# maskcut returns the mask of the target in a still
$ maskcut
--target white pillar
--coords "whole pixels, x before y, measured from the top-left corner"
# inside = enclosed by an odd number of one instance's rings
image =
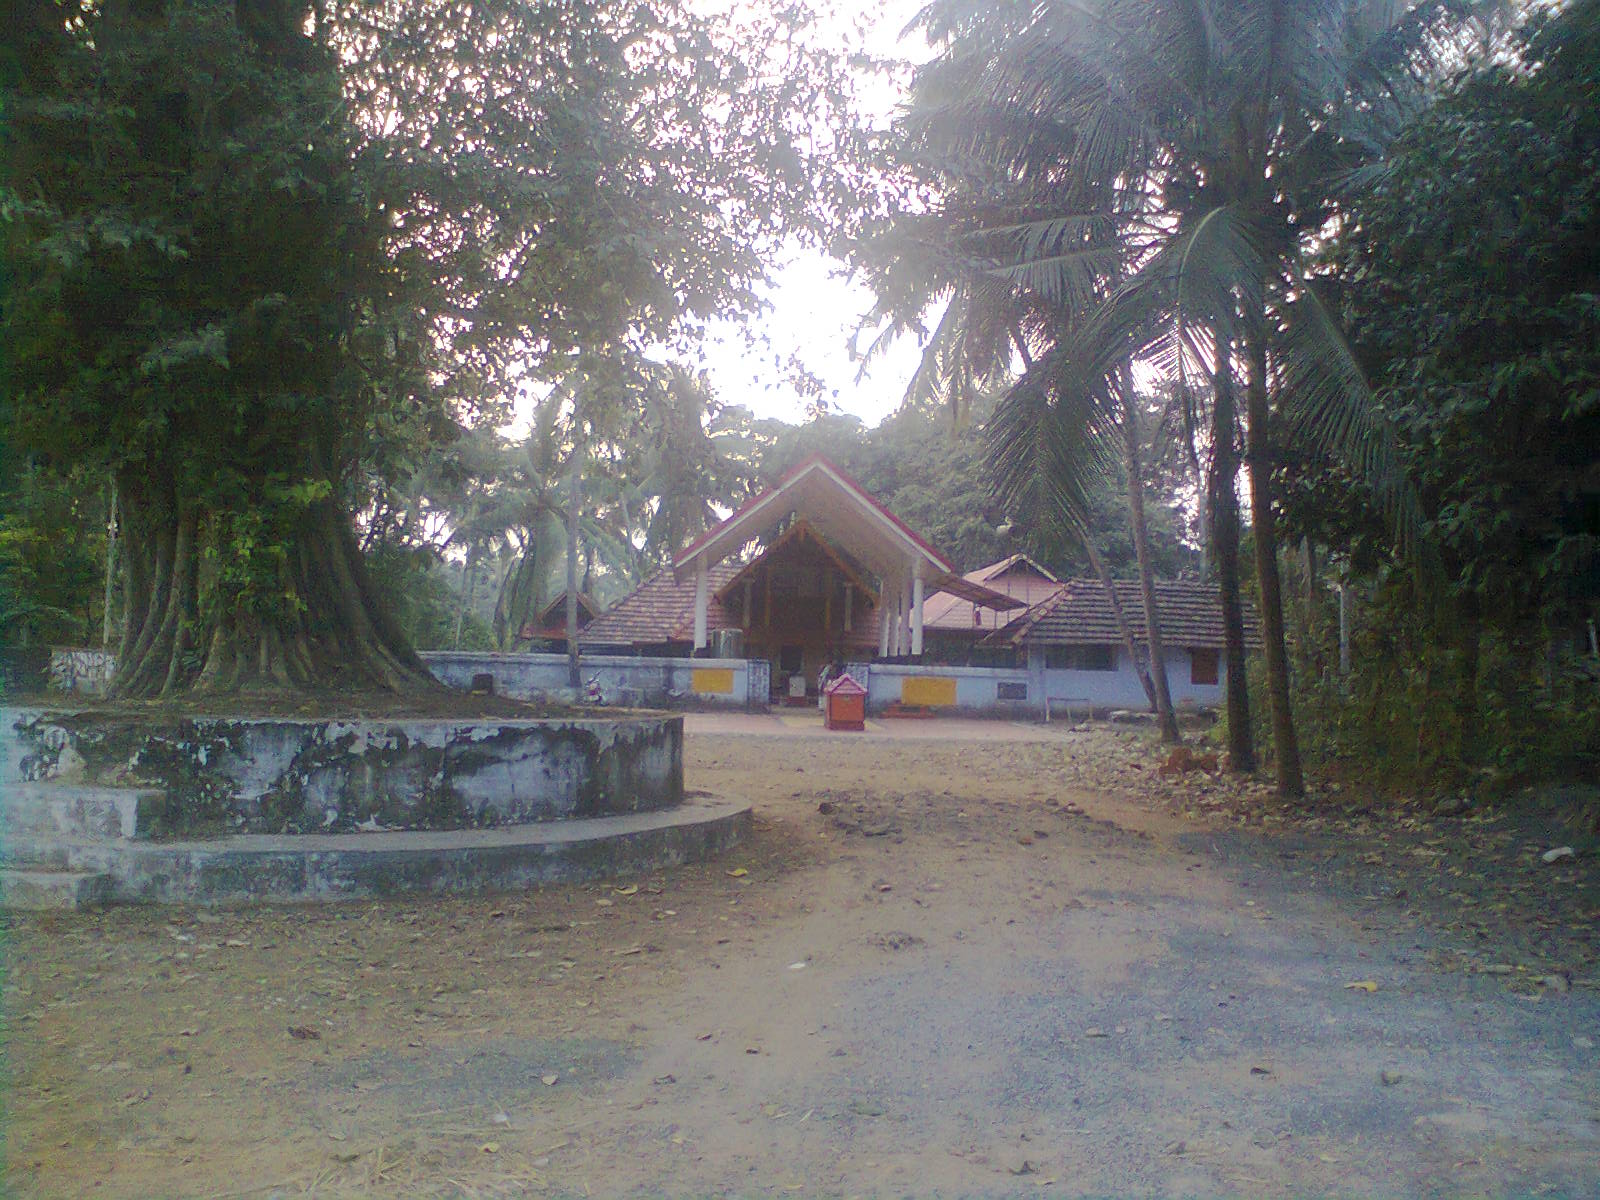
[[[911,614],[911,654],[918,657],[923,653],[924,631],[923,619],[924,599],[924,583],[919,573],[913,580],[913,592]]]
[[[907,655],[911,653],[912,580],[909,572],[901,588],[899,632],[900,636],[900,655]]]
[[[890,622],[891,616],[889,606],[886,602],[887,598],[887,586],[880,589],[877,607],[877,612],[879,627],[879,636],[878,657],[885,658],[889,655]]]
[[[708,616],[708,569],[706,559],[703,555],[696,560],[696,582],[694,632],[694,650],[699,651],[706,647],[708,640],[707,630]]]

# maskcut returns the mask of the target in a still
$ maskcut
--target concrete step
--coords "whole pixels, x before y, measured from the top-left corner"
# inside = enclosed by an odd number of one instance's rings
[[[135,837],[138,830],[140,805],[158,802],[164,797],[159,790],[85,785],[49,782],[0,785],[0,826],[18,833],[47,833],[115,839]]]
[[[57,837],[33,833],[14,833],[7,829],[0,837],[0,867],[31,869],[64,870],[71,866],[69,845]]]
[[[13,911],[78,910],[101,906],[110,898],[114,885],[113,877],[108,873],[83,871],[58,871],[12,868],[0,868],[0,906]]]

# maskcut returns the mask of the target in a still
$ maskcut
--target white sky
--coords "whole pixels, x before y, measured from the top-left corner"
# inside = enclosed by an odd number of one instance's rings
[[[771,346],[748,348],[737,326],[714,322],[705,344],[703,365],[721,402],[749,406],[757,416],[800,422],[808,418],[808,401],[787,381],[786,370],[774,365],[795,358],[825,385],[824,399],[830,411],[854,414],[873,426],[897,408],[921,355],[914,338],[900,337],[887,352],[874,359],[858,384],[859,365],[850,355],[853,333],[874,302],[870,289],[841,277],[838,263],[821,253],[797,250],[791,260],[774,269],[770,312],[756,320]],[[924,58],[927,52],[919,37],[899,41],[898,34],[921,8],[924,0],[838,0],[826,27],[839,38],[836,48],[861,49],[880,57]],[[888,84],[873,80],[864,98],[876,116],[888,117],[901,99]],[[856,24],[864,21],[870,27],[864,40],[857,37]],[[861,337],[860,346],[870,345],[870,336]]]

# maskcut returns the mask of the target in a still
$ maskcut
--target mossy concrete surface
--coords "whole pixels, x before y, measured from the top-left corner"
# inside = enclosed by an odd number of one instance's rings
[[[215,717],[163,717],[0,707],[0,787],[37,783],[154,789],[158,800],[140,805],[137,836],[163,839],[232,833],[288,834],[388,830],[459,830],[653,811],[682,801],[682,717],[664,714],[632,714],[601,718],[532,720],[492,718],[473,720],[369,719],[351,720]]]

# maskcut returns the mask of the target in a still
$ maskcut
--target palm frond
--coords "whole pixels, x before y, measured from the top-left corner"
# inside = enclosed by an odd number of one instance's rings
[[[1337,322],[1318,295],[1310,279],[1299,278],[1294,300],[1286,307],[1284,335],[1278,339],[1275,367],[1282,380],[1281,414],[1288,428],[1306,442],[1351,467],[1375,494],[1403,552],[1411,556],[1424,547],[1422,507],[1415,490],[1405,472],[1393,426],[1377,402],[1367,378]]]
[[[996,495],[1008,510],[1076,535],[1087,527],[1091,494],[1116,475],[1115,429],[1104,390],[1081,390],[1070,387],[1074,374],[1058,350],[1037,361],[1000,400],[985,429],[986,456]]]

